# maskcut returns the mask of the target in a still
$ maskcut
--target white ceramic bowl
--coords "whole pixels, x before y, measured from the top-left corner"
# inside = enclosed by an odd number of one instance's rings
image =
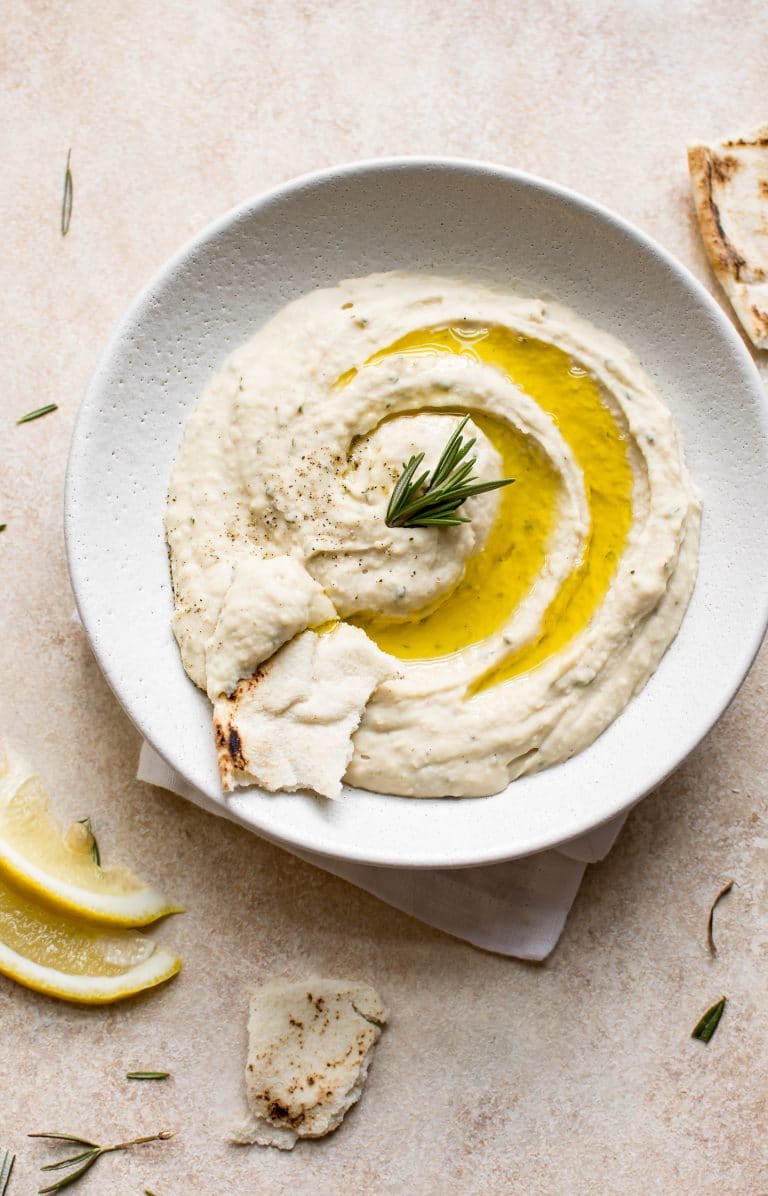
[[[492,279],[550,293],[630,345],[657,383],[682,434],[691,473],[704,498],[704,515],[699,578],[683,627],[650,683],[594,745],[564,764],[513,783],[504,793],[481,799],[414,800],[350,790],[339,803],[245,790],[225,803],[230,815],[271,840],[310,851],[392,866],[460,866],[508,859],[564,842],[626,810],[677,766],[713,725],[739,687],[760,644],[768,616],[768,424],[760,379],[738,335],[712,299],[687,271],[645,235],[605,209],[565,189],[515,171],[463,160],[401,159],[359,163],[306,176],[241,205],[191,240],[140,294],[110,341],[83,401],[71,444],[64,515],[70,570],[80,614],[107,680],[144,737],[216,808],[222,810],[208,701],[185,676],[170,628],[171,594],[162,522],[169,473],[186,418],[205,382],[228,354],[285,303],[310,289],[393,267]]]

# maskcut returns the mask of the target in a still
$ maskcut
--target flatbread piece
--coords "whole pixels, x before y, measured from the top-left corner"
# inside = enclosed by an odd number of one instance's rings
[[[699,144],[689,147],[688,158],[695,205],[701,233],[712,268],[748,335],[757,348],[768,349],[768,124],[751,136],[719,141],[711,145]]]
[[[376,1043],[389,1014],[375,990],[367,983],[315,977],[300,983],[274,981],[264,984],[251,998],[249,1022],[249,1045],[245,1076],[249,1117],[229,1138],[235,1144],[257,1144],[291,1151],[299,1138],[320,1138],[336,1129],[349,1109],[361,1096]]]
[[[221,693],[231,694],[241,679],[252,675],[258,666],[298,633],[337,618],[335,608],[320,586],[296,559],[288,556],[262,558],[246,557],[237,564],[213,633],[206,643],[206,678],[208,695],[213,703]]]
[[[340,795],[343,776],[353,753],[352,737],[372,693],[382,681],[397,674],[397,665],[393,658],[380,651],[361,629],[342,623],[322,635],[308,630],[297,636],[259,667],[254,676],[240,681],[230,698],[222,694],[214,704],[214,729],[222,788],[231,792],[235,786],[256,784],[270,791],[310,789],[330,799]]]

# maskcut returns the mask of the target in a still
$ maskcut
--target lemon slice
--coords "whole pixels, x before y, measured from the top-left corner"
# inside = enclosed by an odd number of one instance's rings
[[[0,877],[0,971],[25,986],[62,999],[93,1004],[117,1001],[163,982],[178,972],[182,960],[136,930],[116,929],[93,926],[41,904]]]
[[[141,926],[169,913],[180,912],[182,907],[170,904],[159,890],[147,885],[127,868],[99,866],[92,855],[93,838],[86,826],[76,823],[65,834],[50,813],[48,792],[39,777],[19,754],[0,743],[0,875],[38,899],[68,913],[104,924],[116,926]]]

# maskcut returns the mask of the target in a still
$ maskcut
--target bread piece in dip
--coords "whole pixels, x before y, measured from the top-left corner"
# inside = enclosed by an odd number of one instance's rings
[[[269,791],[309,789],[329,799],[340,796],[342,780],[353,752],[352,735],[358,726],[367,702],[377,685],[398,672],[394,659],[379,650],[361,629],[340,622],[321,635],[307,629],[294,637],[252,674],[239,682],[230,697],[223,692],[214,702],[214,726],[222,785],[226,792],[255,780]]]
[[[255,667],[265,646],[311,629],[320,600],[328,600],[338,620],[360,629],[391,663],[359,699],[346,753],[336,755],[348,783],[384,793],[433,797],[495,794],[515,778],[567,759],[598,737],[651,676],[680,626],[696,576],[700,507],[669,410],[640,364],[624,345],[557,302],[470,280],[392,272],[348,281],[291,302],[231,356],[206,388],[187,424],[171,481],[166,520],[175,598],[174,629],[189,677],[221,703],[235,695],[214,693],[222,679]],[[465,414],[481,481],[512,477],[516,484],[470,498],[460,508],[468,522],[449,527],[388,527],[386,505],[407,458],[423,451],[423,468],[432,469]],[[280,590],[243,599],[238,580],[253,559],[291,558],[294,577],[284,596],[292,614],[279,622]],[[237,783],[262,782],[254,749],[250,761],[231,760]],[[227,654],[220,632],[238,616],[237,651]],[[279,682],[283,648],[270,658],[272,685]]]
[[[230,1140],[237,1145],[257,1144],[291,1151],[299,1138],[320,1138],[338,1128],[345,1115],[362,1094],[375,1046],[389,1014],[373,987],[362,982],[313,977],[304,982],[271,981],[261,986],[252,996],[249,1020],[249,1045],[245,1076],[249,1116],[232,1134]]]

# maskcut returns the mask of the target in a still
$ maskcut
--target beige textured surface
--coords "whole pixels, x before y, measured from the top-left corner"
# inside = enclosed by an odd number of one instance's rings
[[[687,140],[753,128],[764,119],[768,24],[764,0],[607,0],[507,3],[197,2],[8,0],[0,34],[3,223],[0,457],[0,574],[3,583],[1,724],[47,773],[64,809],[95,820],[105,852],[139,866],[147,850],[155,852],[151,873],[190,908],[162,931],[186,956],[182,976],[162,992],[108,1012],[68,1008],[0,981],[2,1141],[21,1153],[9,1196],[33,1192],[46,1151],[23,1137],[28,1130],[67,1129],[104,1136],[178,1127],[178,1139],[104,1161],[77,1190],[88,1196],[219,1193],[518,1193],[525,1196],[644,1193],[751,1196],[768,1193],[767,1098],[768,834],[765,652],[726,718],[682,769],[635,812],[611,858],[590,870],[556,954],[541,968],[488,956],[426,928],[247,834],[133,780],[139,738],[108,690],[72,615],[60,524],[66,449],[76,407],[105,338],[140,285],[187,236],[241,198],[304,170],[366,155],[429,150],[484,157],[536,171],[601,199],[654,235],[714,289],[692,219],[684,150]],[[225,1146],[220,1136],[239,1095],[248,989],[256,976],[301,976],[312,971],[370,979],[393,1010],[362,1101],[335,1137],[285,1156]],[[687,1038],[697,1015],[724,991],[732,1003],[709,1049]],[[719,958],[706,957],[704,933],[708,901],[726,875],[740,884],[718,911]],[[57,229],[64,158],[70,144],[76,188],[71,233],[63,242]],[[125,1070],[163,1067],[175,1073],[168,1085],[127,1085]],[[18,429],[16,415],[55,399],[60,412]]]

